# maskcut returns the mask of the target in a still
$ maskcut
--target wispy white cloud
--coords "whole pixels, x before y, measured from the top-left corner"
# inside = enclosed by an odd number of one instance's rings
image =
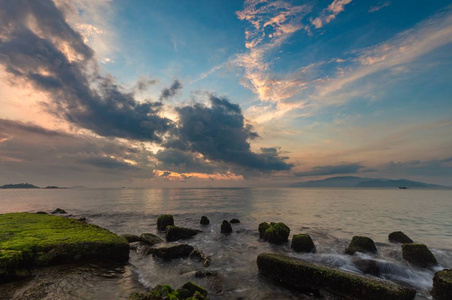
[[[317,29],[322,28],[324,25],[329,23],[336,18],[336,16],[340,13],[345,9],[344,7],[351,2],[353,1],[351,0],[334,0],[321,14],[320,16],[312,20],[311,23]]]
[[[370,13],[374,13],[382,9],[383,8],[391,5],[391,1],[388,0],[378,4],[378,5],[370,7],[371,8],[367,11]]]

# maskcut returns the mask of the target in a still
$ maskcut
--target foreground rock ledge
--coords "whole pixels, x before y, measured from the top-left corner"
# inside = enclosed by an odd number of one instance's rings
[[[24,269],[58,264],[67,262],[96,260],[122,262],[128,260],[129,252],[129,245],[126,239],[98,226],[73,219],[49,215],[24,213],[11,213],[0,215],[0,282],[18,277]]]
[[[296,289],[303,291],[314,291],[325,290],[340,297],[347,299],[360,299],[377,300],[384,299],[388,300],[397,299],[414,299],[416,291],[413,289],[402,287],[388,281],[379,280],[341,271],[327,267],[305,262],[301,260],[282,255],[276,254],[263,253],[258,256],[257,261],[259,272],[265,276],[278,282]]]

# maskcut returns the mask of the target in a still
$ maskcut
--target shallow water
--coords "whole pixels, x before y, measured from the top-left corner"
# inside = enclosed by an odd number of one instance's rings
[[[156,221],[158,214],[173,213],[177,225],[199,229],[204,231],[186,242],[212,256],[212,263],[208,270],[219,273],[217,278],[195,278],[194,271],[205,270],[201,263],[191,260],[178,260],[163,262],[150,256],[143,257],[132,252],[128,265],[105,271],[105,266],[92,265],[88,272],[79,272],[79,267],[67,267],[66,275],[60,276],[57,284],[49,275],[43,284],[49,290],[40,299],[112,299],[112,294],[122,299],[134,291],[143,291],[158,284],[166,283],[178,287],[190,279],[208,288],[210,299],[310,299],[309,295],[297,294],[276,286],[258,275],[256,263],[257,254],[264,252],[283,253],[348,271],[360,273],[354,263],[357,257],[346,256],[343,252],[353,235],[367,235],[377,243],[378,255],[363,257],[375,259],[382,272],[381,277],[418,289],[417,299],[428,299],[434,270],[422,270],[408,265],[402,260],[400,246],[388,243],[387,236],[391,231],[402,230],[415,241],[425,243],[433,252],[441,265],[438,269],[452,266],[452,190],[347,189],[312,189],[304,188],[254,189],[190,189],[106,190],[0,190],[0,213],[23,211],[51,211],[57,207],[61,207],[74,216],[85,216],[89,222],[99,225],[119,234],[126,233],[140,234],[144,232],[156,233]],[[317,248],[317,254],[298,254],[291,251],[290,244],[278,246],[259,241],[257,229],[259,222],[285,222],[291,229],[291,234],[310,233]],[[234,233],[230,235],[221,235],[220,224],[223,219],[239,218],[241,223],[233,226]],[[15,298],[22,298],[32,287],[40,284],[36,279],[14,287]],[[205,227],[198,224],[202,215],[208,216],[212,225]],[[71,285],[64,282],[75,282],[71,290]]]

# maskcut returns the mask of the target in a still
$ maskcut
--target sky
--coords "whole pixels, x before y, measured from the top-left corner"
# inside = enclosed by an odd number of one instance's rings
[[[0,184],[27,182],[40,185],[103,187],[216,187],[279,186],[336,176],[358,176],[372,178],[407,179],[452,186],[452,6],[447,0],[423,1],[394,0],[370,1],[345,0],[293,1],[236,0],[228,1],[133,0],[0,0]]]

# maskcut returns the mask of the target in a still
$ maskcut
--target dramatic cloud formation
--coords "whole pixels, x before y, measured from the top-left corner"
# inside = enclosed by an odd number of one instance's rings
[[[97,70],[98,66],[93,58],[94,53],[83,41],[82,37],[66,23],[63,15],[50,0],[36,1],[18,0],[20,1],[6,1],[0,8],[0,63],[4,65],[8,73],[19,79],[24,79],[33,84],[35,88],[47,92],[53,101],[47,104],[48,110],[78,126],[88,129],[102,136],[118,137],[161,142],[162,134],[172,127],[172,122],[168,119],[158,115],[161,104],[149,102],[139,103],[134,99],[132,94],[123,92],[112,78],[101,76]]]
[[[246,124],[240,108],[238,105],[230,103],[227,99],[210,96],[211,107],[199,103],[192,106],[181,107],[176,109],[179,116],[179,126],[176,131],[176,137],[166,143],[166,147],[197,152],[202,154],[206,159],[231,163],[245,168],[257,170],[263,172],[288,170],[293,166],[285,162],[286,157],[280,157],[275,149],[265,149],[260,153],[255,153],[251,151],[249,141],[254,139],[259,136],[253,131],[251,125]]]
[[[332,165],[320,166],[314,167],[311,171],[301,172],[295,172],[294,175],[298,177],[311,176],[329,175],[346,174],[352,174],[356,173],[361,169],[364,167],[361,164],[357,163],[354,163],[350,164]]]

